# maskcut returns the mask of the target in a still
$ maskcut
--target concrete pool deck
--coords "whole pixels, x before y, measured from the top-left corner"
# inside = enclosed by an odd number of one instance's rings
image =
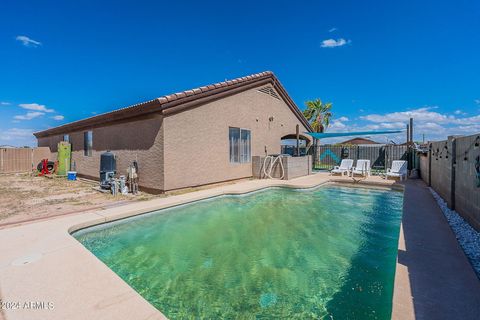
[[[2,246],[0,254],[0,298],[3,304],[10,303],[10,307],[1,311],[7,320],[24,319],[165,319],[164,315],[152,306],[104,264],[72,237],[69,233],[81,228],[198,200],[225,194],[239,194],[275,186],[285,186],[299,188],[307,188],[331,182],[352,182],[351,178],[332,176],[322,172],[288,181],[268,180],[251,180],[200,191],[147,201],[101,211],[84,213],[16,226],[0,230],[0,242]],[[425,185],[419,180],[410,180],[403,184],[371,176],[368,180],[356,182],[356,186],[405,187],[405,200],[397,263],[392,319],[432,319],[450,318],[473,319],[472,315],[480,315],[480,284],[442,214]]]

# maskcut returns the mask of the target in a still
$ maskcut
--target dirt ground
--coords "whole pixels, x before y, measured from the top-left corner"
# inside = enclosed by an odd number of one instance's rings
[[[134,201],[148,200],[158,196],[142,193],[136,196],[130,195],[121,195],[114,197],[108,193],[102,193],[93,189],[96,184],[80,181],[69,181],[64,178],[50,178],[34,176],[29,174],[5,174],[0,176],[0,228],[4,227],[13,223],[28,220],[34,220],[61,215],[78,213],[93,210],[99,210],[121,205]]]
[[[119,195],[114,197],[109,193],[102,193],[93,189],[99,183],[80,180],[74,181],[69,181],[64,178],[52,178],[40,177],[30,174],[0,174],[0,229],[10,227],[20,223],[28,223],[33,221],[71,214],[100,210],[123,205],[136,201],[143,201],[161,197],[176,195],[236,183],[242,180],[231,181],[173,191],[160,195],[153,195],[141,192],[137,195]]]

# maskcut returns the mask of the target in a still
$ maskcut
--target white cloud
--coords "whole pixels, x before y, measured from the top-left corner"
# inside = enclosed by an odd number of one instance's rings
[[[454,123],[461,125],[471,125],[480,124],[480,115],[475,116],[462,118],[457,118]]]
[[[11,140],[16,138],[20,138],[31,137],[33,134],[33,130],[29,129],[14,128],[10,128],[10,129],[0,131],[0,140]]]
[[[344,116],[341,117],[337,120],[344,122],[349,121],[349,118],[348,118]]]
[[[369,121],[374,122],[388,122],[407,121],[411,118],[422,121],[427,121],[429,120],[439,122],[449,122],[449,117],[445,115],[430,110],[437,107],[424,107],[422,108],[400,112],[396,112],[384,114],[372,114],[360,117],[360,119]]]
[[[406,128],[406,124],[401,122],[389,122],[385,123],[380,123],[379,126],[380,128],[385,129],[396,129],[394,130],[400,129],[404,129]]]
[[[322,41],[321,46],[321,47],[326,48],[330,48],[343,46],[347,44],[351,43],[351,40],[345,40],[344,38],[340,38],[336,40],[334,39],[327,39]]]
[[[411,116],[414,120],[414,139],[418,141],[422,140],[424,134],[427,141],[443,140],[452,135],[465,135],[474,134],[480,131],[480,115],[472,116],[468,117],[464,111],[454,112],[455,115],[439,112],[437,107],[424,107],[416,109],[382,114],[371,114],[359,117],[359,121],[351,122],[345,129],[339,126],[331,127],[331,132],[338,131],[350,131],[389,130],[404,130]],[[405,142],[405,132],[385,136],[379,135],[379,141],[386,141],[385,139],[392,139],[398,142]]]
[[[333,27],[329,29],[328,31],[329,33],[339,30],[335,27]]]
[[[38,117],[42,116],[46,113],[42,112],[28,112],[24,115],[18,115],[14,117],[14,119],[19,120],[31,120]]]
[[[31,146],[36,146],[36,140],[33,134],[34,130],[30,129],[22,128],[11,128],[7,129],[0,129],[0,144],[4,144],[20,146],[24,146],[28,145]]]
[[[459,110],[455,110],[454,113],[454,114],[459,115],[464,115],[467,113],[462,112],[464,111]]]
[[[399,112],[388,113],[386,114],[372,114],[360,117],[361,120],[365,120],[376,123],[387,122],[394,122],[405,121],[405,123],[410,119],[408,118],[412,118],[417,122],[433,122],[443,124],[460,124],[458,125],[476,124],[480,122],[480,115],[469,117],[458,117],[450,115],[440,113],[432,110],[438,107],[423,107],[417,109]]]
[[[2,102],[4,101],[0,102],[0,105],[7,106],[7,105],[11,105],[11,103],[7,102]]]
[[[44,105],[42,105],[35,103],[31,103],[27,104],[19,104],[20,107],[24,109],[38,111],[49,113],[53,112],[56,110],[50,109],[46,109],[48,108]]]
[[[441,131],[442,133],[445,129],[446,128],[436,123],[431,122],[427,122],[425,123],[419,123],[418,125],[419,129],[430,130],[436,131],[437,133]],[[414,122],[414,130],[415,128],[416,124]]]
[[[64,118],[64,116],[62,115],[55,115],[57,116],[53,116],[52,119],[59,121],[63,120]]]
[[[21,42],[24,46],[29,46],[36,47],[42,44],[41,42],[34,40],[28,37],[23,35],[20,35],[16,37],[16,40]]]
[[[342,121],[338,120],[334,120],[330,125],[328,128],[334,131],[338,130],[339,129],[345,129],[347,127]]]

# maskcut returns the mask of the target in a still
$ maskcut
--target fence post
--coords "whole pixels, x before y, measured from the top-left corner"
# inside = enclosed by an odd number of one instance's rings
[[[34,150],[36,149],[32,148],[31,151],[31,168],[30,172],[31,172],[33,171],[34,163],[33,164],[34,160],[33,162],[34,158]]]
[[[451,177],[450,196],[450,202],[448,206],[450,209],[454,210],[455,208],[455,190],[456,170],[456,138],[452,136],[451,143],[451,147],[452,151],[451,152],[451,159],[450,163],[451,167]]]
[[[431,175],[432,169],[432,143],[429,144],[428,157],[428,186],[431,187],[431,179],[432,173]]]

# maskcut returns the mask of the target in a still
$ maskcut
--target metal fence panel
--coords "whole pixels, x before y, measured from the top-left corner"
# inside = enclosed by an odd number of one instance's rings
[[[314,169],[327,170],[331,170],[335,166],[339,165],[342,159],[353,159],[355,163],[359,159],[366,159],[370,160],[373,173],[381,173],[385,172],[387,168],[391,167],[392,161],[397,160],[408,160],[408,147],[404,145],[331,145],[319,145],[314,148],[313,157],[314,155]]]

